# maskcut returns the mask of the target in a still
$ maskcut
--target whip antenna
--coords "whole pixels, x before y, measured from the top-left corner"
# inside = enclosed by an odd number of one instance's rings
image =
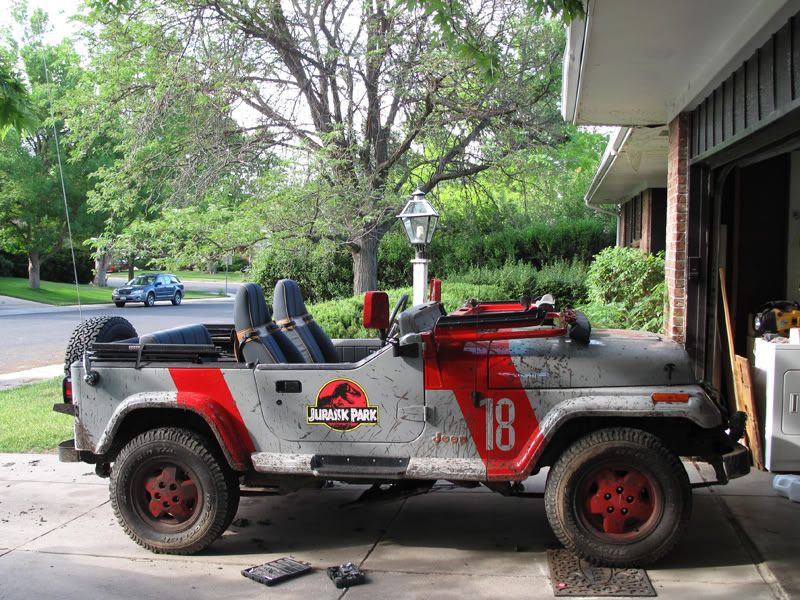
[[[45,75],[45,79],[48,86],[48,97],[49,101],[51,118],[53,127],[55,145],[59,170],[61,187],[64,204],[69,243],[72,261],[73,271],[80,321],[83,321],[75,253],[71,228],[71,222],[68,207],[68,203],[65,188],[65,183],[61,158],[59,142],[55,117],[53,104],[51,84],[44,51],[44,44],[42,40],[41,51],[42,61]]]

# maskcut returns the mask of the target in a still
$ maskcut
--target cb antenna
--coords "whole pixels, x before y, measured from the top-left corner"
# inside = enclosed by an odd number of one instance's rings
[[[60,153],[60,147],[54,109],[51,83],[44,50],[44,43],[43,36],[40,36],[40,48],[46,83],[48,86],[48,97],[51,117],[54,135],[54,139],[57,156],[57,161],[59,169],[61,188],[64,206],[73,270],[74,280],[78,304],[79,320],[83,322],[82,310],[78,280],[75,252],[74,248],[68,204],[65,188],[65,182],[62,163]]]

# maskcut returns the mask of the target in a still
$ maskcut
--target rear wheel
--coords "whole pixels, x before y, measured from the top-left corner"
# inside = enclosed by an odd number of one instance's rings
[[[151,293],[148,293],[145,299],[144,304],[146,307],[150,307],[154,306],[155,302],[155,297],[154,293],[150,292]]]
[[[180,291],[176,291],[175,295],[174,296],[171,301],[173,305],[177,305],[181,304],[182,299],[182,295]]]
[[[113,316],[101,316],[87,319],[78,325],[71,335],[65,356],[65,373],[69,376],[71,364],[76,361],[82,359],[85,351],[89,349],[94,342],[108,343],[137,337],[137,332],[131,323],[123,317]]]
[[[111,503],[118,521],[128,535],[138,544],[156,553],[193,554],[206,548],[222,534],[232,520],[238,507],[239,494],[238,481],[232,471],[218,458],[207,440],[195,432],[178,428],[162,428],[148,431],[134,438],[121,451],[113,467],[110,482]]]
[[[578,441],[563,454],[550,471],[545,492],[545,504],[547,515],[554,532],[563,545],[578,556],[596,564],[611,566],[638,566],[656,561],[672,548],[687,525],[691,512],[692,496],[687,474],[680,460],[653,435],[637,429],[617,428],[597,431]]]

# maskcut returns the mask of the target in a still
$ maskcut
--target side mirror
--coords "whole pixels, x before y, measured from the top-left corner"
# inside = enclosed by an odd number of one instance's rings
[[[387,292],[370,291],[365,293],[363,315],[363,326],[367,329],[373,329],[386,330],[389,326],[389,301]]]

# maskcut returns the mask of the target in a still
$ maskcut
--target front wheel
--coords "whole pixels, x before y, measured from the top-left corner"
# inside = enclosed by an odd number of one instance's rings
[[[177,305],[181,304],[182,299],[182,295],[180,291],[177,291],[171,301],[172,305]]]
[[[681,461],[652,434],[636,429],[614,428],[600,430],[586,436],[567,449],[550,471],[545,491],[545,506],[550,524],[561,543],[578,556],[598,565],[631,567],[652,563],[666,554],[676,543],[686,526],[691,513],[692,497],[688,477]]]
[[[127,534],[138,544],[156,553],[193,554],[206,548],[220,536],[230,523],[238,505],[239,494],[238,483],[228,466],[215,456],[208,441],[197,433],[181,428],[161,428],[148,431],[134,438],[121,451],[113,467],[110,480],[110,497],[116,518]]]
[[[152,293],[148,293],[145,299],[144,304],[146,307],[150,307],[154,306],[155,302],[155,295],[151,292]]]

